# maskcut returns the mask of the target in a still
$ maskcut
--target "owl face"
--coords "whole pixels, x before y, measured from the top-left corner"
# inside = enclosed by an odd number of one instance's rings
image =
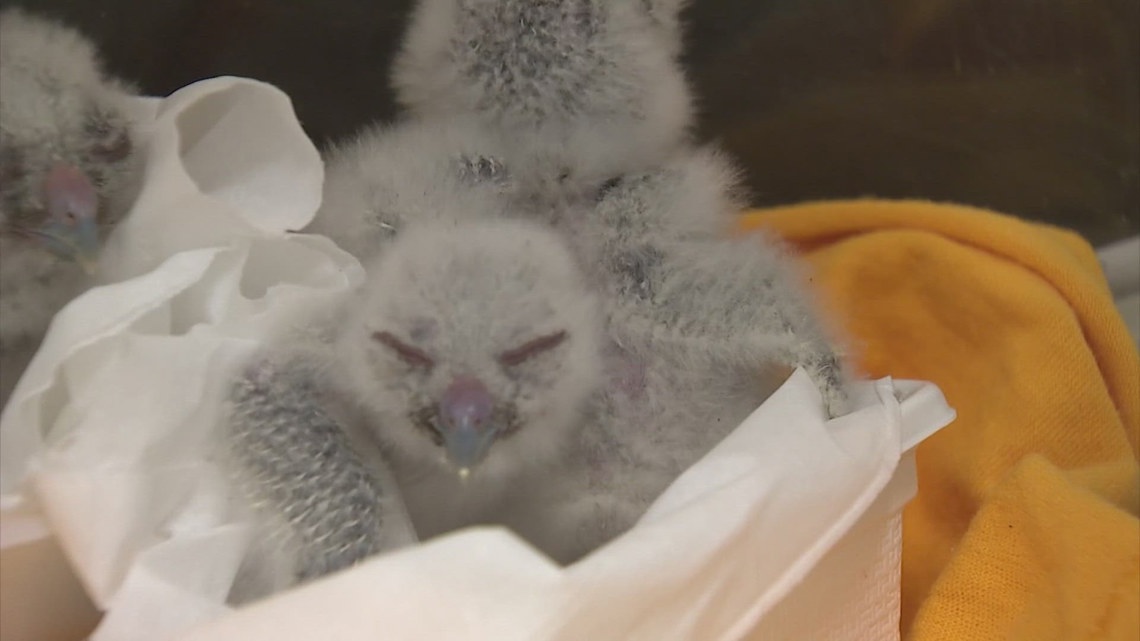
[[[123,103],[127,94],[116,84],[105,79],[97,67],[93,47],[74,32],[15,12],[5,12],[0,19],[3,41],[0,47],[0,227],[6,237],[90,267],[97,254],[102,230],[114,223],[106,206],[109,195],[121,188],[130,168],[134,146]]]
[[[406,457],[450,469],[461,475],[507,476],[555,457],[563,449],[601,383],[600,309],[568,252],[554,233],[519,221],[500,220],[408,229],[369,270],[369,278],[338,349],[357,395],[376,418],[375,429],[382,442]]]

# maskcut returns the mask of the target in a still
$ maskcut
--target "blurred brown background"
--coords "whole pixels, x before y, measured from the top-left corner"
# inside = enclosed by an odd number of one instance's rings
[[[969,203],[1074,228],[1098,245],[1140,231],[1140,0],[695,0],[689,10],[685,67],[701,102],[700,135],[726,144],[744,164],[756,206],[834,197],[918,197]],[[291,95],[304,126],[318,143],[346,135],[369,121],[391,118],[395,112],[386,71],[407,15],[410,0],[0,0],[0,7],[15,4],[61,18],[87,31],[102,45],[111,70],[139,83],[148,94],[162,95],[198,79],[227,73],[273,82]]]

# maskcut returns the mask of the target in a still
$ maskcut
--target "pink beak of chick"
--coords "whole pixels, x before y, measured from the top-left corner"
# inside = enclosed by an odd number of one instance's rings
[[[493,423],[494,398],[484,384],[474,377],[460,376],[455,379],[445,391],[440,401],[439,408],[441,434],[449,460],[457,466],[461,477],[466,477],[470,470],[485,457],[499,430],[498,426]]]
[[[90,273],[94,269],[99,249],[97,217],[99,202],[97,190],[86,175],[72,164],[58,163],[50,169],[43,183],[43,192],[48,216],[44,224],[34,232],[53,253],[74,261]]]

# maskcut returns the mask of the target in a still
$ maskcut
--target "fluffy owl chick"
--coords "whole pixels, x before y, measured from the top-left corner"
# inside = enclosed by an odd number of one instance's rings
[[[5,359],[16,358],[15,351],[27,352],[27,343],[34,349],[53,314],[87,285],[87,275],[96,259],[103,233],[123,211],[133,169],[132,141],[124,105],[129,96],[127,87],[102,73],[93,45],[76,31],[13,9],[0,12],[0,317],[0,351]],[[21,368],[4,363],[4,396]]]
[[[681,70],[675,59],[680,47],[678,16],[682,2],[672,0],[421,0],[415,9],[392,73],[398,99],[416,115],[472,119],[513,144],[512,157],[528,159],[517,170],[553,175],[570,182],[603,181],[620,171],[648,166],[686,137],[691,118],[691,99]]]
[[[230,601],[239,604],[348,566],[391,546],[396,494],[403,499],[420,539],[478,522],[512,526],[526,538],[547,530],[552,503],[541,500],[560,486],[549,481],[560,469],[574,469],[572,453],[601,381],[597,307],[559,237],[530,223],[493,220],[464,223],[433,221],[407,226],[382,255],[370,261],[365,283],[356,296],[318,318],[298,319],[299,330],[259,353],[234,381],[218,457],[234,482],[239,505],[250,517],[258,533],[230,594]]]
[[[561,239],[551,231],[523,221],[491,220],[464,224],[448,223],[409,227],[369,268],[367,285],[344,326],[337,345],[337,367],[348,396],[357,401],[392,467],[418,534],[423,538],[475,523],[504,523],[528,538],[547,503],[545,497],[561,467],[570,464],[579,428],[601,383],[601,321],[596,299]]]
[[[606,300],[613,330],[627,333],[623,340],[632,345],[676,347],[678,360],[711,360],[736,369],[764,366],[803,367],[818,384],[830,415],[845,412],[847,375],[835,343],[835,329],[827,324],[795,256],[774,237],[758,233],[742,236],[734,232],[735,218],[742,207],[733,166],[716,150],[706,149],[679,153],[657,170],[628,174],[606,186],[591,211],[564,219],[579,253],[593,269],[608,293]]]

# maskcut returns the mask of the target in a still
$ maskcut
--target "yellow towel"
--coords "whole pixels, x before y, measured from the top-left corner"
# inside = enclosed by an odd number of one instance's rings
[[[863,201],[808,204],[749,213],[743,219],[744,229],[769,228],[804,252],[825,305],[845,322],[863,371],[870,376],[925,379],[939,384],[959,419],[918,448],[919,494],[904,513],[902,630],[913,641],[1117,639],[1135,641],[1140,633],[1140,497],[1140,360],[1113,303],[1093,250],[1079,236],[1063,230],[971,208],[922,202]]]

